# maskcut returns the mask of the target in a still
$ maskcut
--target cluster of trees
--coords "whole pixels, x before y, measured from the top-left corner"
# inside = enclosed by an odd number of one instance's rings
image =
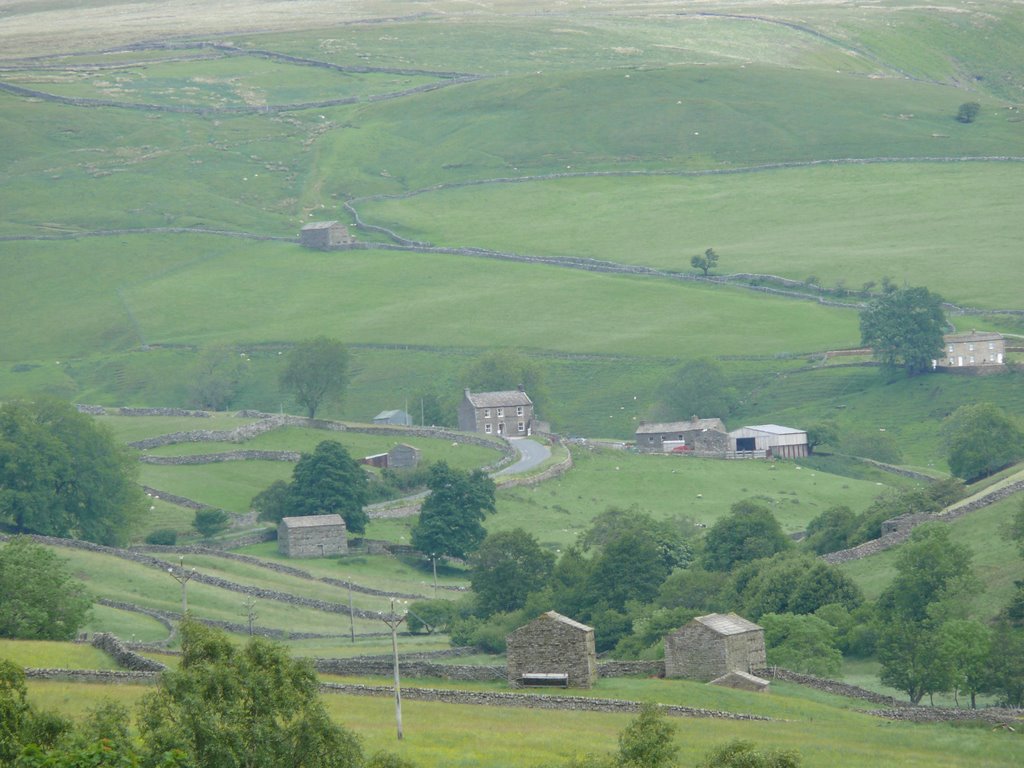
[[[609,509],[598,516],[576,545],[557,556],[522,529],[491,533],[470,557],[472,594],[457,601],[426,601],[412,605],[411,629],[444,627],[454,642],[500,653],[507,633],[551,609],[593,626],[598,651],[613,651],[618,658],[658,658],[663,652],[662,637],[699,614],[734,611],[763,624],[770,664],[826,676],[838,674],[843,656],[879,658],[884,682],[906,692],[911,701],[940,691],[973,696],[983,691],[1018,706],[1024,690],[1024,580],[1018,584],[1018,594],[993,625],[971,619],[972,572],[970,551],[950,537],[950,528],[942,524],[921,525],[899,552],[896,580],[876,602],[867,601],[858,586],[840,570],[817,557],[817,550],[847,542],[852,532],[862,532],[901,509],[914,509],[916,505],[942,506],[962,494],[962,484],[952,481],[918,490],[887,494],[862,516],[840,507],[825,513],[805,544],[795,544],[784,534],[770,509],[755,499],[739,502],[701,537],[687,519],[657,520],[637,509]],[[1024,543],[1024,505],[1015,521],[1014,535]]]
[[[145,498],[136,482],[138,467],[137,459],[123,446],[118,443],[104,426],[67,403],[50,397],[11,401],[0,407],[0,522],[16,532],[83,539],[110,546],[126,545],[133,525],[146,509]]]
[[[961,406],[943,422],[943,430],[947,445],[949,466],[954,475],[968,482],[986,477],[1024,458],[1024,430],[1018,421],[998,407],[990,403],[978,403]]]
[[[558,556],[540,546],[536,538],[520,529],[490,534],[470,558],[472,595],[460,601],[430,601],[415,604],[411,612],[449,630],[455,644],[473,644],[490,651],[503,651],[506,633],[544,611],[552,609],[594,626],[599,651],[613,650],[622,658],[654,658],[660,653],[662,637],[698,614],[721,610],[739,610],[756,617],[766,613],[812,612],[827,603],[839,603],[843,608],[856,609],[862,601],[858,589],[836,569],[794,550],[768,508],[747,500],[736,505],[730,515],[716,523],[701,541],[696,535],[697,529],[689,519],[656,520],[638,509],[610,508],[598,516],[576,545]]]

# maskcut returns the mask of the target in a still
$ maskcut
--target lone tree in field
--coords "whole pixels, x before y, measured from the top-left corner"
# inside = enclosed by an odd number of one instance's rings
[[[976,102],[968,102],[960,105],[956,116],[956,120],[962,123],[968,124],[974,121],[980,111],[980,104]]]
[[[321,405],[328,400],[341,401],[348,383],[348,368],[349,356],[346,347],[339,341],[322,336],[299,344],[288,355],[285,368],[280,377],[281,390],[291,393],[299,404],[306,408],[308,417],[312,419]]]
[[[943,349],[943,330],[946,324],[940,296],[923,287],[911,287],[895,290],[871,301],[860,313],[861,344],[871,346],[875,355],[890,372],[902,368],[911,376],[932,370],[932,360],[941,356]]]
[[[704,277],[708,276],[710,270],[714,268],[718,263],[719,257],[717,253],[711,248],[707,248],[703,255],[696,255],[691,258],[691,266],[702,271]]]

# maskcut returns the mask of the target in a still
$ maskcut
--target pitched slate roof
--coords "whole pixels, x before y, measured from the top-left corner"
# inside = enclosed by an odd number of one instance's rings
[[[556,621],[560,623],[582,631],[592,632],[593,628],[573,620],[552,610],[544,613],[538,618],[545,618]]]
[[[331,221],[327,221],[311,222],[306,224],[301,227],[301,230],[306,231],[313,230],[328,229],[339,223],[336,219]]]
[[[747,620],[734,613],[727,614],[710,614],[697,617],[693,620],[698,622],[720,635],[727,636],[762,630],[762,627]]]
[[[943,339],[945,343],[993,341],[1000,340],[1004,338],[1002,334],[994,332],[978,332],[973,330],[968,332],[943,335]]]
[[[281,518],[281,522],[287,529],[344,525],[344,520],[339,514],[326,514],[324,515],[313,515],[307,516],[285,517]]]
[[[473,393],[466,390],[466,397],[473,407],[500,407],[532,405],[532,401],[525,392],[518,390]]]
[[[724,431],[724,424],[720,418],[699,418],[694,420],[675,422],[647,423],[642,424],[636,429],[636,434],[656,434],[703,430],[709,430]]]

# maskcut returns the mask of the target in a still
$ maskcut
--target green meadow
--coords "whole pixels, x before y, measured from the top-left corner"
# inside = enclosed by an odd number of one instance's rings
[[[769,504],[788,534],[838,503],[861,512],[878,493],[916,483],[845,457],[842,442],[892,445],[902,465],[940,478],[948,471],[941,422],[964,403],[991,402],[1024,418],[1024,375],[887,377],[865,357],[827,357],[826,352],[860,347],[857,306],[883,283],[926,286],[951,303],[950,325],[1007,333],[1010,363],[1021,363],[1020,221],[1024,221],[1024,8],[994,0],[820,4],[749,1],[647,6],[615,1],[544,8],[517,0],[486,4],[303,0],[286,8],[260,0],[225,5],[166,0],[157,15],[143,2],[7,3],[0,38],[0,96],[0,401],[47,392],[77,403],[189,408],[193,366],[205,349],[223,345],[245,356],[248,371],[228,412],[209,418],[100,418],[125,443],[177,431],[235,429],[234,411],[302,412],[277,383],[288,349],[298,341],[325,334],[349,345],[352,376],[344,399],[316,415],[359,424],[395,407],[417,416],[424,394],[457,399],[469,368],[483,353],[510,349],[538,364],[548,390],[542,418],[574,442],[572,471],[538,486],[501,489],[487,530],[526,529],[553,551],[573,544],[595,515],[611,506],[634,507],[685,526],[711,525],[742,498]],[[858,703],[776,682],[765,696],[675,681],[601,680],[593,695],[762,714],[772,722],[679,719],[680,765],[694,765],[712,747],[739,736],[769,748],[799,748],[807,766],[1017,766],[1020,734],[971,725],[916,725],[873,718]],[[542,766],[613,749],[629,716],[405,702],[406,740],[395,743],[391,699],[327,695],[332,715],[359,733],[368,752],[389,748],[423,766]],[[719,462],[595,447],[629,440],[680,364],[706,356],[720,362],[740,400],[726,425],[837,422],[841,444],[805,462]],[[429,561],[378,555],[294,562],[268,541],[241,550],[264,561],[301,567],[312,579],[205,554],[187,554],[185,564],[230,582],[346,604],[350,593],[322,577],[428,599],[435,590]],[[253,607],[260,627],[325,636],[285,640],[296,655],[335,656],[391,653],[382,623],[259,597]],[[229,462],[194,466],[139,465],[141,483],[241,514],[270,482],[291,476],[288,462]],[[322,439],[338,439],[356,456],[383,452],[400,440],[463,469],[488,466],[498,452],[443,440],[288,428],[241,443],[184,443],[148,451],[164,457],[247,449],[309,451]],[[58,548],[95,597],[175,614],[181,609],[181,586],[164,571],[102,553]],[[951,524],[973,552],[981,584],[974,612],[985,619],[1005,605],[1021,566],[1004,528],[1020,494]],[[76,716],[106,696],[132,705],[147,687],[31,681],[32,701]],[[0,654],[27,666],[105,667],[111,663],[88,646],[2,642]],[[167,638],[166,627],[141,613],[96,603],[85,629],[153,643]],[[196,581],[188,585],[189,608],[205,619],[245,625],[246,595]],[[689,259],[711,246],[721,258],[712,276],[773,275],[802,283],[800,298],[751,290],[763,286],[700,280]],[[324,253],[297,245],[303,223],[343,220],[364,247]],[[191,510],[154,498],[132,539],[169,526],[190,542]],[[874,598],[890,583],[895,551],[842,566]],[[371,520],[366,537],[406,544],[415,518]],[[464,567],[440,563],[440,594],[454,597],[469,584]],[[403,652],[443,650],[447,637],[402,636]],[[878,688],[875,667],[848,664],[847,679]],[[354,607],[387,611],[387,598],[353,590]],[[483,249],[538,260],[516,261],[437,249]],[[973,123],[954,119],[966,101],[981,105]],[[590,269],[597,263],[651,270],[643,275]],[[407,685],[449,686],[438,680],[408,680]]]

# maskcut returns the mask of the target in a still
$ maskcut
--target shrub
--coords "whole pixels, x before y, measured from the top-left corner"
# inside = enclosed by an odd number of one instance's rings
[[[177,542],[177,531],[169,528],[161,528],[150,532],[145,538],[145,543],[151,545],[174,546]]]

